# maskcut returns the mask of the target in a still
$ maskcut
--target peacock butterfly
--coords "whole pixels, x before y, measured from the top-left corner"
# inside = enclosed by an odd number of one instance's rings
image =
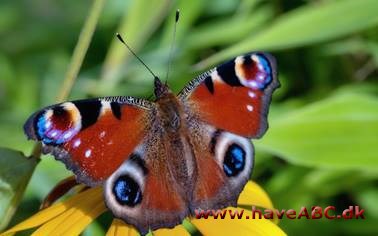
[[[254,161],[254,149],[249,139],[261,137],[267,129],[267,115],[272,93],[279,85],[277,77],[275,59],[270,55],[259,51],[239,56],[199,76],[191,81],[176,95],[155,76],[154,87],[155,101],[131,97],[107,97],[66,102],[47,107],[33,114],[24,125],[24,130],[29,139],[41,141],[43,153],[51,153],[75,174],[77,181],[89,186],[103,185],[105,203],[115,216],[134,226],[143,234],[155,229],[174,226],[182,222],[185,217],[194,214],[195,209],[219,209],[230,206],[235,206],[239,195],[250,176]]]

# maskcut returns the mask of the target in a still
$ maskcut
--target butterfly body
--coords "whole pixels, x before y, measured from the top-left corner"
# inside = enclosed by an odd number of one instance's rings
[[[154,102],[130,97],[109,97],[68,102],[48,107],[32,115],[26,123],[24,128],[28,137],[42,142],[44,152],[53,154],[55,158],[65,163],[68,169],[72,170],[79,181],[90,186],[103,185],[105,203],[115,216],[134,226],[143,234],[158,228],[175,226],[197,209],[217,209],[236,205],[237,199],[252,171],[254,151],[250,138],[260,138],[267,129],[266,119],[269,104],[273,90],[278,87],[274,60],[270,55],[262,53],[251,53],[236,58],[193,79],[177,96],[156,77],[154,91],[156,99]]]

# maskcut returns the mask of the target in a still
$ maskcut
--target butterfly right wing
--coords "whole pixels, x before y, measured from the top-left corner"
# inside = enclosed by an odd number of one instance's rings
[[[187,117],[188,129],[197,167],[197,178],[191,204],[191,212],[197,208],[208,209],[217,209],[229,206],[235,206],[239,195],[250,176],[252,169],[254,157],[253,147],[250,138],[260,138],[267,129],[267,116],[273,91],[279,86],[277,76],[275,59],[269,54],[258,52],[252,52],[235,58],[207,72],[193,80],[179,93],[179,97],[183,104]]]
[[[237,57],[201,75],[192,81],[180,92],[179,97],[186,105],[187,112],[192,112],[200,119],[218,128],[229,131],[242,136],[250,138],[259,138],[264,134],[268,127],[267,118],[269,107],[273,91],[280,86],[277,76],[276,65],[274,57],[266,53],[254,52]]]
[[[195,158],[197,174],[192,196],[190,207],[191,213],[194,214],[194,211],[199,209],[208,210],[213,210],[225,208],[229,206],[236,206],[238,197],[244,186],[250,177],[254,161],[254,147],[249,139],[227,131],[219,129],[211,125],[205,123],[190,115],[188,120],[189,134]]]

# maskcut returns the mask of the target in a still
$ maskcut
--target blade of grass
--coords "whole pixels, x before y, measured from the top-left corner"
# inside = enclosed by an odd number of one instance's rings
[[[206,1],[198,0],[190,1],[180,1],[174,6],[180,10],[180,17],[176,33],[176,39],[177,45],[183,46],[179,42],[184,38],[190,35],[188,32],[193,26],[196,21],[201,15],[206,8]],[[164,28],[164,32],[162,38],[160,47],[169,48],[172,42],[172,34],[174,26],[174,21],[175,11],[172,11],[167,18]]]
[[[372,0],[357,1],[353,0],[346,0],[344,1],[327,1],[323,4],[315,6],[311,4],[299,8],[281,16],[272,24],[255,36],[246,39],[237,44],[225,49],[197,64],[195,67],[199,70],[206,68],[228,58],[251,51],[260,50],[270,50],[268,51],[299,47],[322,42],[344,36],[374,26],[378,25],[378,1]]]
[[[130,8],[126,10],[123,20],[117,30],[124,38],[130,46],[137,53],[151,35],[158,27],[166,14],[170,4],[171,0],[141,0],[139,1],[134,1]],[[131,54],[116,38],[114,33],[114,39],[109,49],[103,65],[101,78],[103,82],[100,86],[105,86],[111,89],[116,83],[115,79],[119,73],[122,67]]]
[[[89,14],[82,29],[77,43],[74,50],[72,57],[71,62],[68,69],[63,83],[62,88],[58,94],[57,98],[57,102],[61,102],[65,100],[68,96],[76,79],[87,51],[97,24],[100,14],[102,11],[105,1],[106,0],[95,0],[92,6]]]
[[[105,0],[96,0],[93,4],[89,14],[81,31],[78,41],[76,45],[72,56],[71,61],[64,79],[61,90],[60,90],[56,99],[57,102],[61,102],[65,100],[68,96],[71,90],[76,79],[89,46],[94,32],[101,12],[104,6]],[[40,158],[41,152],[41,144],[39,143],[34,146],[31,156],[35,158]]]
[[[373,171],[378,169],[378,162],[376,157],[378,142],[378,111],[376,108],[378,105],[378,100],[375,96],[349,93],[345,93],[332,96],[332,97],[306,106],[271,120],[269,129],[264,138],[255,141],[256,147],[267,152],[278,156],[293,164],[311,167],[323,167],[344,170],[369,170]]]
[[[83,27],[77,44],[74,50],[72,58],[63,83],[62,88],[59,93],[57,97],[57,102],[61,102],[67,98],[77,77],[79,71],[93,35],[95,29],[102,9],[104,4],[105,0],[96,0],[92,6],[90,13]],[[32,164],[32,168],[29,174],[22,179],[24,181],[20,184],[21,186],[16,189],[15,196],[19,196],[13,201],[12,208],[13,210],[9,212],[7,217],[10,219],[18,205],[20,200],[24,194],[25,188],[29,181],[36,166]],[[22,156],[25,160],[24,161],[30,160],[29,162],[33,160],[39,160],[41,155],[41,143],[37,143],[34,147],[31,156],[31,158],[27,159]],[[9,220],[7,220],[1,227],[5,227]]]
[[[272,18],[273,12],[270,7],[263,7],[259,9],[257,9],[251,14],[246,16],[242,15],[242,16],[237,15],[231,18],[227,18],[220,20],[218,19],[202,25],[194,29],[185,39],[185,44],[188,48],[193,49],[205,49],[210,47],[222,45],[226,46],[239,41],[240,39],[251,35],[251,33],[255,32],[263,26],[268,20]]]
[[[103,8],[105,0],[96,0],[93,4],[88,17],[86,20],[81,32],[78,42],[74,50],[73,55],[64,80],[62,88],[57,97],[57,102],[60,102],[66,99],[69,94],[76,79],[94,32],[101,12]],[[16,175],[17,179],[14,176],[15,171],[11,172],[13,177],[9,177],[11,183],[15,191],[7,190],[10,191],[11,206],[6,212],[5,220],[0,226],[0,228],[4,228],[8,223],[17,208],[18,204],[24,193],[26,187],[31,177],[37,163],[41,155],[41,143],[37,143],[34,147],[30,158],[24,157],[21,153],[19,154],[9,151],[5,152],[8,154],[3,156],[7,156],[13,155],[15,157],[6,159],[12,161],[16,157],[19,164],[16,165],[8,164],[1,165],[5,168],[9,166],[11,168],[19,167],[22,162],[28,163],[28,165],[24,165],[29,169],[20,171],[25,172],[24,175]],[[3,170],[1,173],[6,174]],[[4,180],[0,180],[2,184]],[[8,202],[8,198],[5,198]]]

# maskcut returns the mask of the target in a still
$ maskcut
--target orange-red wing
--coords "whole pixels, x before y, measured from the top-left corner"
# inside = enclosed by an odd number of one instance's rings
[[[202,120],[209,124],[221,129],[249,138],[257,138],[262,136],[265,132],[267,128],[267,115],[272,93],[279,85],[277,78],[275,61],[272,56],[262,53],[253,53],[242,56],[240,56],[200,76],[188,84],[179,95],[181,99],[189,105],[189,113],[193,112]]]
[[[149,126],[149,116],[152,106],[149,102],[129,97],[110,97],[106,98],[92,99],[67,102],[48,107],[32,115],[26,123],[24,129],[28,137],[43,142],[43,153],[51,153],[59,160],[65,163],[66,167],[74,172],[79,182],[89,185],[95,185],[100,183],[113,173],[125,160],[136,146],[141,142],[147,131]]]
[[[253,148],[249,139],[234,134],[226,131],[223,131],[199,121],[193,117],[188,120],[189,130],[189,135],[193,149],[193,153],[195,158],[196,168],[195,182],[190,206],[192,212],[199,209],[205,210],[220,209],[230,206],[236,206],[237,199],[247,180],[249,179],[253,164]],[[237,146],[238,151],[233,150]]]
[[[106,204],[116,217],[123,219],[126,223],[134,225],[143,236],[149,231],[164,227],[172,227],[181,223],[184,218],[189,214],[189,194],[188,190],[193,183],[186,167],[186,161],[185,156],[190,155],[190,150],[188,150],[188,146],[179,141],[172,143],[166,132],[161,132],[161,128],[157,121],[145,139],[133,152],[130,158],[125,161],[105,182],[104,187],[104,195]],[[181,138],[177,134],[175,138]]]

